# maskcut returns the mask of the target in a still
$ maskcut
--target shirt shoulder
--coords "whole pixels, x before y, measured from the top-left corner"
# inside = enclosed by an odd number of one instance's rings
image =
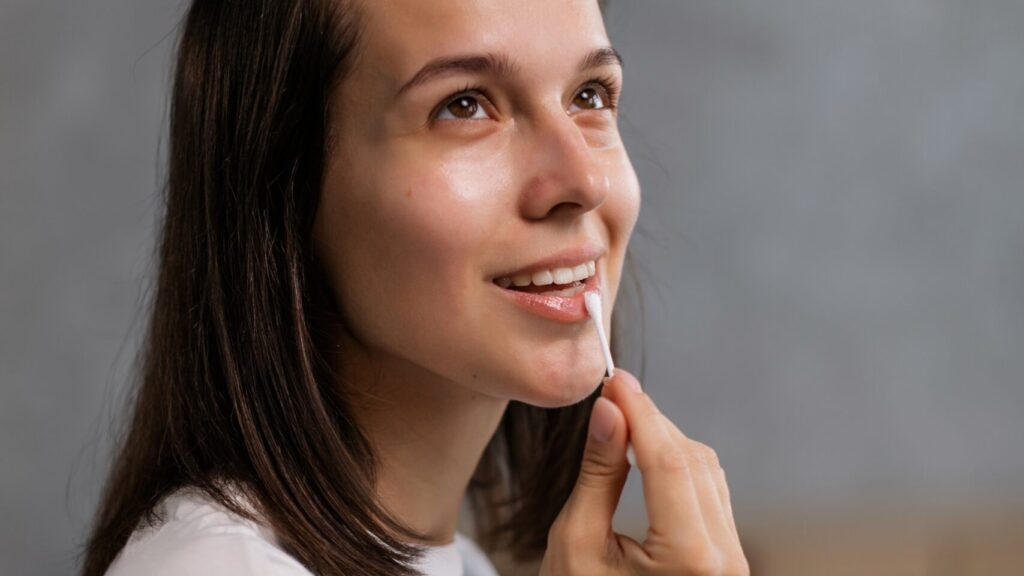
[[[499,576],[494,566],[487,556],[471,538],[459,532],[455,533],[455,542],[463,563],[464,571],[464,576]]]
[[[237,516],[195,490],[183,489],[167,497],[157,509],[161,523],[137,529],[107,572],[106,576],[313,576],[304,566],[280,548],[272,532],[262,525]]]

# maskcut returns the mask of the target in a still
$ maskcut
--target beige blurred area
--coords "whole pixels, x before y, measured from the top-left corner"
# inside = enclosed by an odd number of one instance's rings
[[[1024,509],[941,515],[914,514],[907,516],[879,511],[852,510],[831,515],[813,514],[789,515],[782,513],[742,525],[741,533],[753,574],[760,576],[967,576],[1015,576],[1024,572]]]
[[[762,511],[756,517],[740,523],[738,527],[752,576],[1018,576],[1024,572],[1024,506],[1010,509],[939,514],[923,512],[900,514],[885,510],[849,509],[824,512]],[[493,560],[503,576],[536,576],[538,564],[521,565],[504,556],[497,556]],[[621,531],[639,541],[643,539],[642,528]]]

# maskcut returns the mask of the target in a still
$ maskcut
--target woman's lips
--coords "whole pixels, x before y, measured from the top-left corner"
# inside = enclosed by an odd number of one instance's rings
[[[536,294],[502,287],[492,283],[494,287],[500,291],[515,304],[527,311],[548,319],[566,323],[573,323],[585,320],[589,317],[584,302],[584,293],[594,291],[599,291],[600,281],[599,282],[600,270],[598,272],[585,279],[582,286],[576,289],[576,293],[568,296],[545,293]]]

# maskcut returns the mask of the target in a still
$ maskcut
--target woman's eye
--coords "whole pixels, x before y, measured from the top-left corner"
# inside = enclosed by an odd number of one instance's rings
[[[594,110],[608,108],[610,99],[607,90],[599,86],[591,85],[584,88],[578,92],[571,103],[569,111],[573,112],[587,110]]]
[[[469,94],[463,94],[452,99],[440,109],[437,115],[437,120],[467,120],[486,119],[488,116],[483,106],[479,101],[477,97]]]

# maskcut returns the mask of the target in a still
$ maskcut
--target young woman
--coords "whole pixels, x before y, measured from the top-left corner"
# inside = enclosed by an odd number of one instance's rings
[[[747,574],[723,473],[711,449],[683,436],[624,370],[601,386],[605,366],[598,338],[583,306],[583,292],[600,293],[609,329],[628,244],[639,210],[641,191],[615,124],[622,70],[595,0],[247,0],[194,0],[181,31],[171,111],[170,168],[157,283],[133,415],[105,489],[85,555],[84,575],[235,574],[493,574],[489,560],[456,527],[461,502],[468,494],[481,544],[541,562],[541,574]],[[628,472],[627,440],[636,450],[651,528],[643,543],[612,532],[612,516]]]

